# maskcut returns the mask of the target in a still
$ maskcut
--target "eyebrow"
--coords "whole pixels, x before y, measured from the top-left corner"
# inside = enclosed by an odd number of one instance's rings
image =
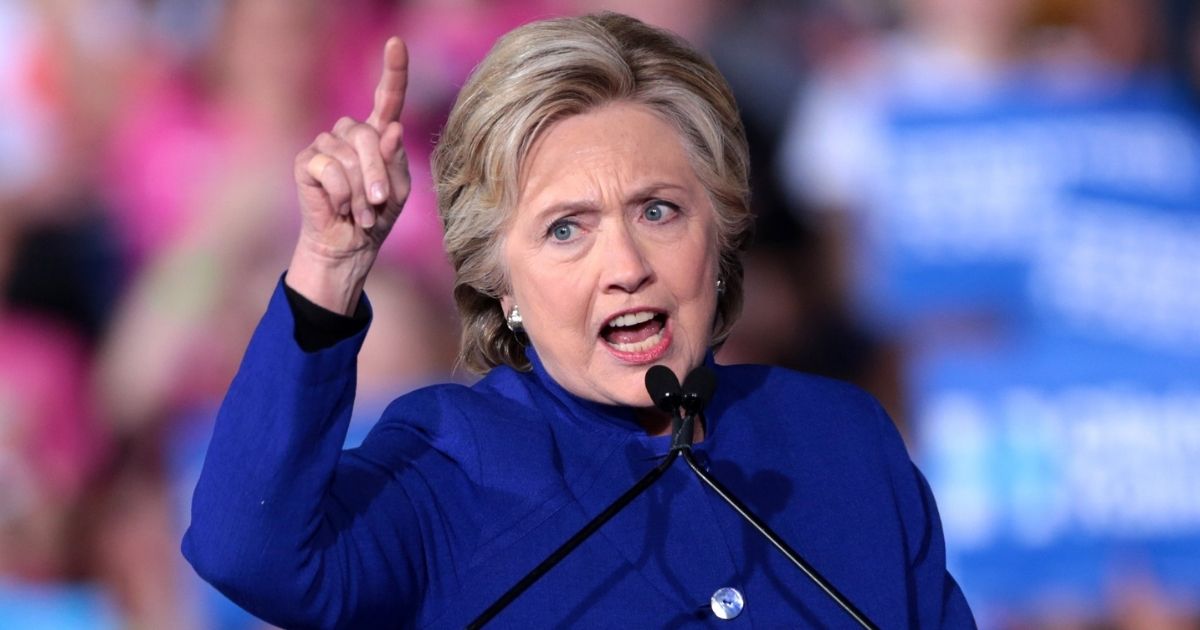
[[[598,204],[590,200],[574,200],[555,203],[539,211],[536,216],[537,223],[544,223],[549,216],[564,214],[575,214],[589,212],[594,212],[598,210]],[[661,192],[670,190],[682,192],[689,191],[685,186],[675,183],[661,182],[652,182],[637,189],[626,197],[624,205],[628,206],[640,203],[652,198]]]

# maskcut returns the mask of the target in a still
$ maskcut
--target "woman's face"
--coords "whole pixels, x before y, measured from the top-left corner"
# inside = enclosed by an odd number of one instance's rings
[[[546,131],[528,156],[515,215],[504,237],[503,252],[512,291],[501,300],[506,313],[517,303],[528,335],[549,374],[572,394],[606,404],[646,407],[651,404],[643,380],[649,366],[664,363],[681,378],[702,362],[710,343],[716,309],[718,256],[714,210],[706,190],[692,170],[681,139],[673,127],[644,106],[619,102],[559,121]]]

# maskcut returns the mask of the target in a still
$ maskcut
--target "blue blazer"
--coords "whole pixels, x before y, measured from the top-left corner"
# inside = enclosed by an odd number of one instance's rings
[[[668,452],[668,437],[647,437],[628,410],[578,399],[553,382],[531,350],[529,374],[499,366],[474,386],[439,384],[394,400],[360,448],[341,451],[355,391],[355,362],[365,331],[314,353],[301,350],[295,340],[293,314],[280,286],[275,292],[223,404],[195,495],[182,551],[200,575],[253,614],[282,627],[461,628],[651,468]],[[848,385],[769,366],[715,366],[719,385],[707,412],[707,437],[693,449],[698,460],[882,628],[972,628],[975,623],[962,593],[945,568],[943,536],[933,498],[887,415],[871,397]],[[850,618],[677,461],[659,481],[496,618],[493,627],[853,627]],[[709,608],[712,594],[723,587],[736,588],[745,599],[740,615],[723,621]]]

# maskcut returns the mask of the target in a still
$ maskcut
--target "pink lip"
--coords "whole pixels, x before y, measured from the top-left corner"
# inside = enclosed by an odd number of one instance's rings
[[[624,362],[637,365],[655,362],[665,355],[672,341],[672,319],[668,317],[662,333],[662,339],[656,346],[640,352],[623,352],[614,347],[598,336],[598,341],[611,355]],[[661,312],[654,309],[635,308],[616,313],[609,317],[606,322],[626,313],[650,310]]]

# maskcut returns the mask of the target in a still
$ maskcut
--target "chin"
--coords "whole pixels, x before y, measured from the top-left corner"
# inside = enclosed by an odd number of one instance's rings
[[[653,403],[643,384],[639,393],[632,394],[620,403],[624,406],[639,408],[653,407]]]
[[[607,392],[606,397],[613,405],[631,407],[651,407],[653,403],[645,387],[644,376],[645,370],[641,370],[636,379],[630,379],[620,390]]]
[[[671,369],[682,383],[692,368],[702,362],[702,358],[697,358],[695,365],[685,358],[665,358],[659,361],[642,365],[626,367],[618,377],[600,377],[595,383],[600,384],[619,384],[619,388],[605,392],[599,392],[616,405],[641,408],[653,407],[654,404],[645,386],[645,375],[648,370],[655,365],[663,365]]]

